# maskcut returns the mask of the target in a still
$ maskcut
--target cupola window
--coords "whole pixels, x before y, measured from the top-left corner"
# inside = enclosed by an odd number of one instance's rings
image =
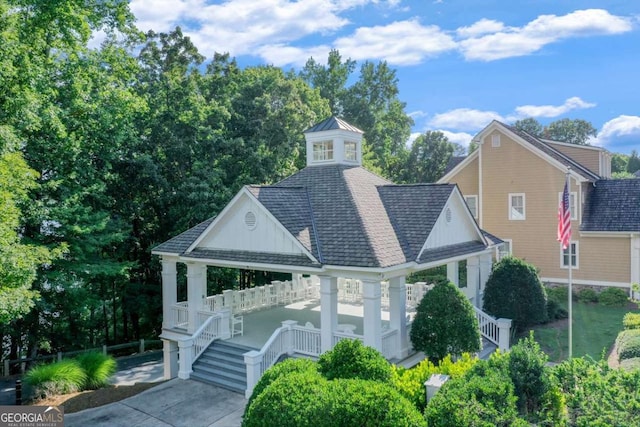
[[[333,155],[333,141],[324,141],[320,142],[313,143],[313,161],[322,161],[333,160],[334,156]]]
[[[350,161],[354,162],[357,161],[357,142],[345,141],[344,144],[344,157],[346,161]]]

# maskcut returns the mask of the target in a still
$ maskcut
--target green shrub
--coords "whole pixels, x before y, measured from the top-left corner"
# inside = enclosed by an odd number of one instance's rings
[[[631,313],[626,313],[623,319],[623,325],[624,329],[640,329],[640,313],[633,313],[629,312]]]
[[[84,389],[97,389],[106,386],[110,377],[116,372],[116,362],[114,358],[99,352],[94,351],[81,354],[76,359],[86,374],[86,380],[82,387]]]
[[[415,318],[411,328],[410,335],[414,348],[427,354],[432,361],[439,361],[449,354],[457,355],[467,352],[474,352],[479,351],[481,345],[479,328],[477,318],[473,307],[468,299],[456,286],[449,282],[441,282],[425,295],[418,305]]]
[[[391,383],[392,369],[388,361],[376,350],[370,347],[365,346],[358,340],[344,339],[337,343],[333,349],[321,355],[318,361],[318,372],[326,378],[330,380],[339,378],[346,379],[362,379]]]
[[[589,288],[582,288],[578,293],[578,301],[584,303],[594,303],[598,302],[598,295],[593,289]]]
[[[409,369],[406,369],[402,367],[394,366],[393,382],[397,390],[422,412],[426,406],[425,395],[425,388],[424,383],[434,374],[443,374],[448,375],[453,379],[462,377],[466,372],[474,366],[478,359],[468,353],[464,353],[459,359],[453,362],[449,354],[436,365],[427,359],[424,360],[414,367]]]
[[[620,367],[625,370],[627,371],[640,370],[640,357],[632,357],[634,358],[625,359],[620,361]]]
[[[559,389],[554,383],[546,366],[548,357],[540,348],[539,344],[534,339],[532,331],[528,338],[521,339],[511,350],[508,354],[508,363],[509,375],[514,386],[514,391],[516,396],[519,413],[532,422],[546,421],[555,426],[562,421],[564,403]]]
[[[488,426],[499,426],[528,425],[518,418],[514,389],[512,383],[505,373],[496,369],[488,368],[487,361],[480,361],[462,378],[448,380],[428,403],[425,412],[425,417],[430,427]]]
[[[562,304],[566,304],[568,301],[568,286],[545,286],[544,289],[548,300],[552,300],[558,303]]]
[[[600,304],[607,306],[617,307],[621,307],[625,305],[628,301],[628,295],[626,291],[620,288],[607,288],[601,292],[599,296],[599,300]]]
[[[566,309],[562,308],[560,304],[556,301],[552,299],[547,299],[547,315],[548,321],[553,321],[561,319],[564,319],[568,317],[568,313]]]
[[[515,329],[520,332],[527,326],[545,322],[547,318],[547,298],[542,283],[539,278],[535,267],[517,258],[508,256],[502,259],[495,264],[486,285],[483,301],[484,311],[496,317],[512,319]]]
[[[245,411],[247,411],[257,396],[270,384],[282,376],[297,372],[304,373],[311,375],[315,374],[318,375],[318,364],[312,360],[300,358],[301,359],[287,359],[277,364],[266,370],[258,382],[255,386],[246,406]]]
[[[68,359],[50,364],[36,366],[27,372],[24,377],[25,383],[30,390],[34,398],[47,398],[56,395],[71,393],[76,392],[81,390],[86,381],[87,375],[76,360]]]
[[[618,356],[619,360],[630,359],[628,358],[640,357],[640,329],[631,329],[629,330],[625,330],[619,333],[617,339],[616,339]]]

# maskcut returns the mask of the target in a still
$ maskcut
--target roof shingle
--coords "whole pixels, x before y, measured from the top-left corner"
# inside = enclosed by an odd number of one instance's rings
[[[580,228],[581,231],[622,232],[640,232],[640,179],[616,179],[614,180],[598,180],[594,186],[589,186],[585,207],[584,207],[582,224]]]

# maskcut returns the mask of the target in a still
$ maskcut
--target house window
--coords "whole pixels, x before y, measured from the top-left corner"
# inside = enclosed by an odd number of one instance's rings
[[[344,146],[344,157],[346,161],[357,161],[357,146],[355,142],[351,142],[345,141]]]
[[[333,141],[324,141],[318,142],[313,144],[313,161],[325,161],[333,159]]]
[[[492,136],[492,147],[500,147],[501,143],[501,141],[500,134],[495,134],[493,135]]]
[[[577,220],[578,218],[578,210],[576,209],[577,203],[577,193],[575,192],[571,192],[569,197],[570,203],[571,220]],[[558,205],[559,205],[562,198],[562,192],[558,192]]]
[[[572,241],[570,245],[571,247],[571,265],[573,269],[579,269],[579,246],[578,242]],[[569,248],[565,249],[561,248],[561,268],[568,268],[569,264]]]
[[[509,193],[509,220],[525,220],[526,217],[525,212],[525,193]]]
[[[464,196],[465,201],[473,217],[476,219],[478,218],[477,211],[478,200],[478,196],[476,195],[467,195],[469,196]]]

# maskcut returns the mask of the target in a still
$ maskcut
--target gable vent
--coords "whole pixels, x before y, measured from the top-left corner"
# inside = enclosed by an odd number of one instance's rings
[[[245,214],[244,221],[246,226],[251,230],[255,228],[257,223],[257,218],[254,212],[250,211],[249,211]]]
[[[452,212],[450,208],[446,208],[445,214],[445,218],[447,223],[450,223],[452,219]]]

